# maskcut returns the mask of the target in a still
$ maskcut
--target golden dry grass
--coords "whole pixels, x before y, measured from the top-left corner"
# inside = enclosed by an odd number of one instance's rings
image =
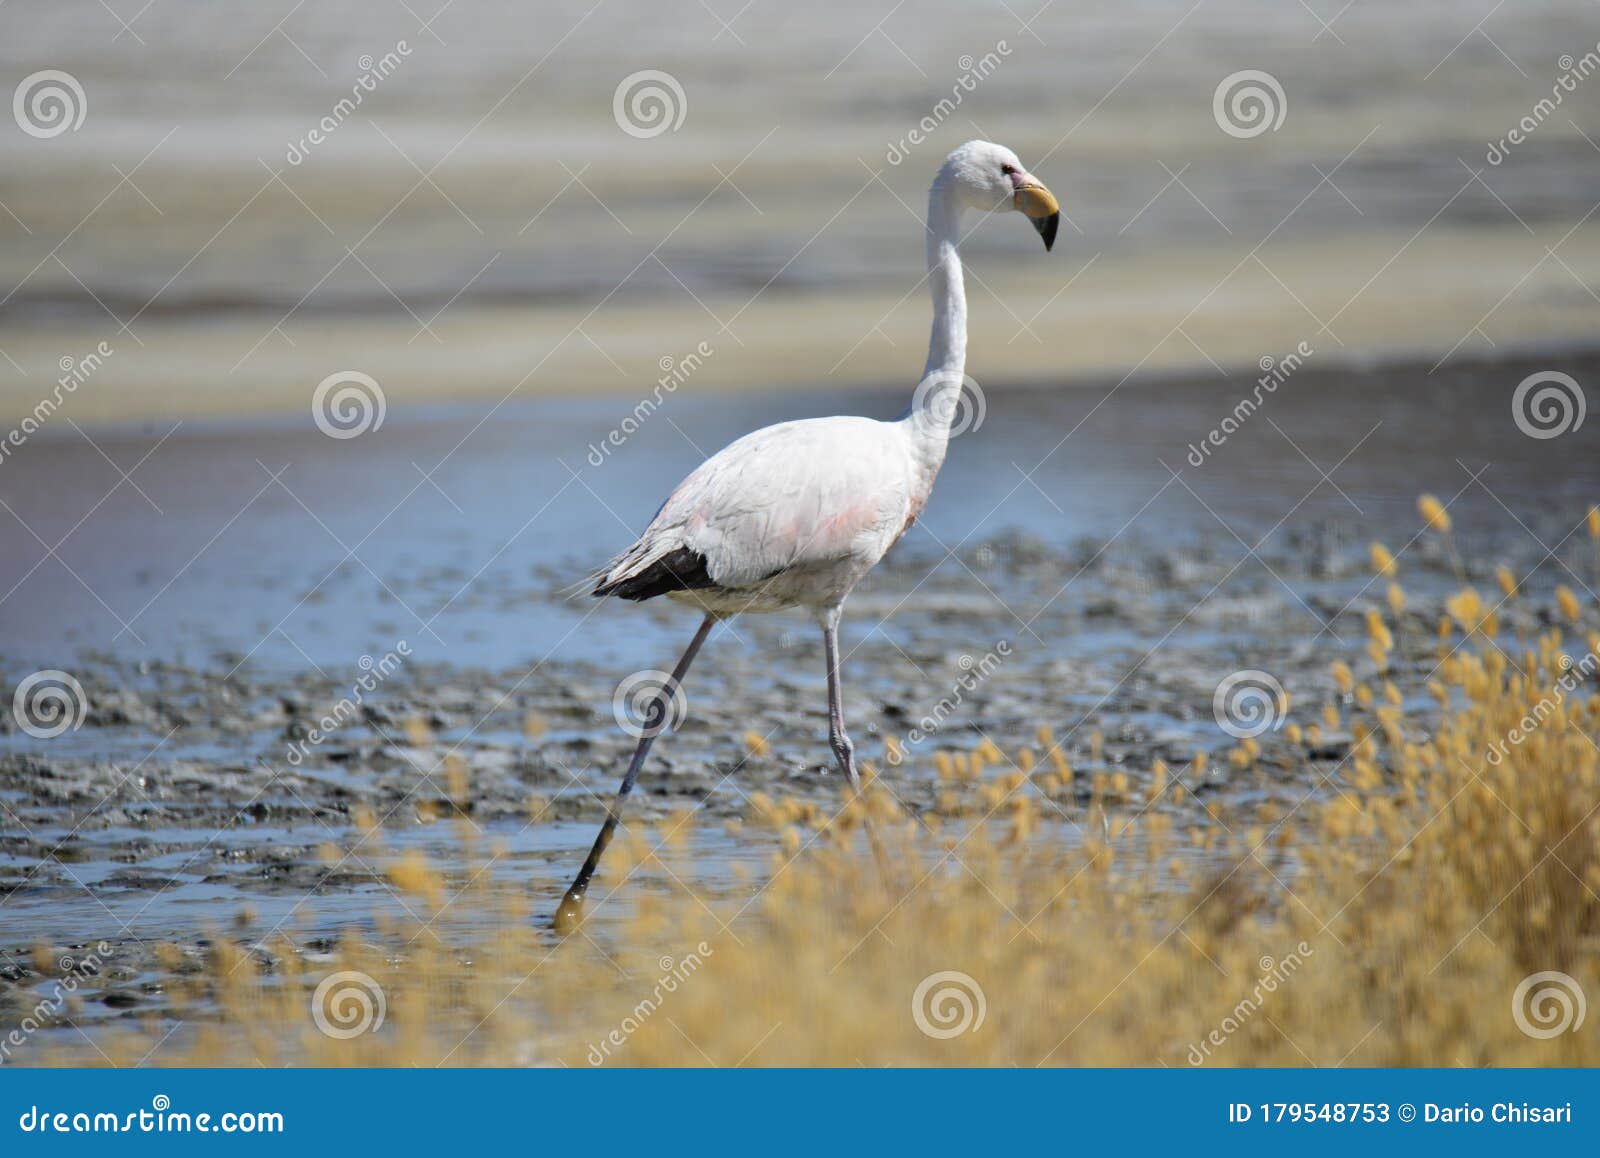
[[[708,898],[680,889],[637,897],[628,918],[557,940],[524,890],[486,874],[446,877],[416,853],[392,860],[391,879],[432,923],[385,921],[318,958],[277,942],[265,973],[256,954],[223,937],[199,964],[170,949],[168,991],[185,1026],[149,1059],[157,1065],[711,1064],[1596,1065],[1600,1039],[1592,1030],[1531,1037],[1512,1013],[1520,983],[1537,972],[1561,970],[1590,996],[1600,996],[1600,709],[1592,657],[1600,638],[1572,640],[1557,626],[1515,644],[1492,640],[1497,603],[1463,590],[1433,639],[1400,629],[1398,589],[1370,617],[1365,655],[1334,663],[1331,698],[1293,706],[1293,723],[1231,752],[1232,775],[1248,778],[1268,756],[1301,771],[1294,802],[1275,796],[1223,808],[1191,793],[1206,764],[1081,777],[1048,733],[932,759],[943,788],[935,811],[909,818],[882,784],[836,808],[756,797],[740,837],[770,842],[771,873],[730,895]],[[311,1016],[314,986],[339,972],[365,973],[385,995],[383,1027],[345,1039],[322,1033]],[[622,840],[594,895],[601,896],[664,841],[694,845],[694,817],[683,815]],[[1398,646],[1427,657],[1433,709],[1422,712],[1387,679]],[[141,1060],[171,1026],[158,1020],[99,1039],[117,1063]],[[1559,1005],[1524,994],[1524,1023],[1559,1015]],[[889,872],[880,874],[862,836],[870,814]],[[1342,760],[1309,763],[1309,751],[1348,736]],[[1582,618],[1563,596],[1544,617],[1552,625]],[[491,856],[457,820],[468,864]],[[360,1005],[328,1006],[333,1023],[361,1019]],[[1392,557],[1377,549],[1377,571],[1392,575]],[[55,1060],[97,1061],[72,1048]]]

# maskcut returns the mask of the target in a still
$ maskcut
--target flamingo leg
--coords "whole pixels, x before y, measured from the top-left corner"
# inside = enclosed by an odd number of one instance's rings
[[[557,931],[564,933],[576,928],[582,918],[585,896],[592,878],[618,826],[623,802],[632,790],[656,737],[666,724],[669,705],[695,657],[715,624],[717,616],[708,613],[678,661],[666,684],[658,690],[647,710],[645,729],[589,854],[557,910],[554,920]]]
[[[859,794],[861,790],[861,782],[854,754],[854,745],[845,731],[838,637],[839,612],[837,608],[828,610],[822,622],[827,678],[829,710],[829,740],[836,759],[854,791]]]
[[[822,623],[828,680],[830,745],[855,795],[861,796],[862,783],[855,757],[854,747],[845,730],[837,628],[840,616],[839,608],[832,608],[823,616]],[[894,880],[891,866],[871,816],[864,817],[864,828],[883,883],[888,887]]]

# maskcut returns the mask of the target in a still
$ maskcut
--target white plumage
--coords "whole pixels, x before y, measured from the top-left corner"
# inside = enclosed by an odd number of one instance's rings
[[[886,553],[926,502],[938,464],[929,465],[913,434],[914,418],[890,423],[859,417],[830,417],[782,423],[744,436],[710,458],[676,488],[636,544],[613,565],[602,585],[614,585],[641,574],[670,553],[684,548],[701,557],[714,587],[668,592],[671,597],[722,615],[799,606],[819,611],[843,601],[856,582]]]
[[[557,914],[558,926],[575,924],[590,879],[618,821],[621,806],[666,718],[666,707],[714,622],[734,615],[799,607],[812,611],[822,629],[828,676],[830,745],[853,788],[861,784],[843,719],[837,632],[842,607],[851,590],[907,530],[927,502],[943,458],[965,380],[966,306],[958,244],[963,210],[1017,209],[1030,218],[1049,249],[1060,217],[1056,200],[1007,148],[975,140],[949,154],[930,189],[927,231],[928,275],[934,314],[923,377],[904,416],[890,423],[862,417],[831,417],[782,423],[747,434],[706,460],[672,492],[636,543],[610,564],[594,593],[638,600],[663,595],[700,607],[707,616],[652,706],[652,715],[593,849]]]

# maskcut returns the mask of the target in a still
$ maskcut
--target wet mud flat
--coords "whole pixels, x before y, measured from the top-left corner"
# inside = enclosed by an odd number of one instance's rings
[[[893,414],[900,400],[855,389],[804,397],[686,395],[598,468],[574,456],[618,421],[606,398],[505,406],[490,424],[474,409],[392,417],[380,432],[340,443],[284,423],[224,429],[97,432],[98,448],[139,468],[137,494],[79,437],[32,441],[0,471],[0,495],[70,563],[79,583],[27,541],[5,555],[0,710],[0,1028],[22,1025],[71,978],[65,1010],[49,1006],[36,1042],[139,1018],[169,1030],[173,977],[201,971],[225,943],[273,970],[284,945],[314,964],[348,933],[386,947],[385,921],[417,916],[393,874],[405,857],[425,856],[452,889],[484,876],[525,900],[538,934],[586,851],[634,742],[617,718],[628,676],[669,667],[696,624],[688,608],[600,603],[568,592],[648,518],[651,503],[711,448],[761,424],[816,413]],[[1337,698],[1333,660],[1401,702],[1406,728],[1427,729],[1439,710],[1427,686],[1442,653],[1438,626],[1465,585],[1498,610],[1496,643],[1508,650],[1559,624],[1573,648],[1595,631],[1596,549],[1584,516],[1600,495],[1600,425],[1538,440],[1520,429],[1511,406],[1519,383],[1556,365],[1582,383],[1600,380],[1600,358],[1572,351],[1448,365],[1306,366],[1196,464],[1189,454],[1252,393],[1255,374],[989,390],[986,421],[956,439],[926,516],[851,598],[843,630],[849,726],[860,752],[907,811],[955,830],[974,819],[943,811],[944,761],[994,744],[1001,774],[1048,730],[1077,775],[1063,792],[1037,791],[1043,822],[1032,838],[1068,848],[1105,832],[1106,808],[1172,812],[1175,823],[1214,832],[1339,791],[1352,737],[1314,724]],[[689,676],[683,719],[658,745],[627,811],[631,831],[650,844],[692,817],[693,839],[668,843],[589,919],[598,944],[620,930],[639,899],[689,890],[743,902],[768,880],[781,836],[752,818],[766,799],[796,798],[826,811],[843,797],[826,745],[821,638],[803,616],[742,618],[718,629]],[[1263,673],[1283,689],[1290,713],[1243,766],[1216,714],[1217,687],[1236,673]],[[19,728],[9,690],[40,669],[65,669],[84,689],[80,726],[44,739]],[[481,943],[501,916],[460,906],[432,924],[455,943]],[[1396,553],[1405,606],[1396,615],[1369,549],[1375,539]],[[1367,654],[1372,613],[1393,633],[1387,691]],[[1449,505],[1451,536],[1428,530],[1416,502],[1427,491]],[[1185,791],[1150,794],[1158,760]],[[1586,618],[1570,624],[1556,592],[1576,591]],[[1513,572],[1519,594],[1501,605],[1498,566]]]
[[[617,688],[630,673],[571,659],[491,670],[408,659],[353,704],[359,684],[314,670],[270,672],[222,655],[211,666],[98,659],[77,668],[89,707],[79,729],[47,740],[12,729],[0,765],[0,1025],[23,1020],[60,978],[62,960],[97,962],[73,993],[71,1023],[81,1027],[125,1017],[161,1017],[164,976],[199,965],[217,937],[264,955],[267,933],[285,933],[308,956],[408,905],[386,877],[394,858],[418,849],[459,878],[485,870],[460,859],[463,833],[495,845],[492,873],[527,890],[535,912],[547,915],[580,860],[632,745]],[[1415,728],[1438,710],[1425,685],[1452,645],[1437,639],[1449,598],[1469,582],[1497,604],[1496,565],[1511,568],[1523,587],[1499,608],[1499,643],[1508,649],[1563,621],[1555,587],[1593,581],[1594,542],[1579,534],[1550,554],[1570,511],[1529,516],[1534,533],[1481,537],[1465,562],[1449,539],[1423,534],[1400,557],[1406,607],[1396,617],[1365,538],[1352,524],[1323,523],[1283,533],[1256,550],[1162,546],[1137,532],[1055,548],[1021,533],[996,536],[949,556],[919,548],[898,552],[854,596],[846,637],[850,726],[862,754],[912,814],[937,807],[939,752],[968,753],[992,741],[1010,760],[1047,728],[1077,773],[1072,790],[1048,800],[1039,840],[1076,841],[1092,825],[1091,791],[1140,799],[1158,760],[1188,792],[1147,804],[1200,824],[1273,801],[1283,810],[1338,788],[1352,738],[1340,732],[1288,738],[1341,697],[1329,665],[1341,659],[1367,679],[1368,612],[1379,609],[1395,631],[1389,676]],[[660,743],[627,812],[641,828],[692,811],[698,836],[634,887],[671,890],[676,877],[711,895],[755,888],[777,841],[771,830],[746,825],[757,793],[837,806],[841,787],[826,747],[820,639],[801,617],[747,618],[720,629],[687,683],[684,719]],[[1246,768],[1229,760],[1253,709],[1222,727],[1217,687],[1240,671],[1282,686],[1289,716],[1254,739],[1261,752]],[[622,611],[655,622],[664,638],[693,630],[692,611],[653,606]],[[600,930],[629,903],[625,893],[593,916]],[[554,583],[529,597],[555,602],[567,598]]]

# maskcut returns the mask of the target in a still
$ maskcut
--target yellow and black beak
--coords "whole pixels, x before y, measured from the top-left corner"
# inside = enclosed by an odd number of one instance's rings
[[[1056,197],[1044,186],[1036,182],[1029,182],[1017,187],[1013,201],[1014,207],[1028,217],[1043,240],[1047,251],[1051,250],[1057,233],[1060,217],[1060,208]]]

